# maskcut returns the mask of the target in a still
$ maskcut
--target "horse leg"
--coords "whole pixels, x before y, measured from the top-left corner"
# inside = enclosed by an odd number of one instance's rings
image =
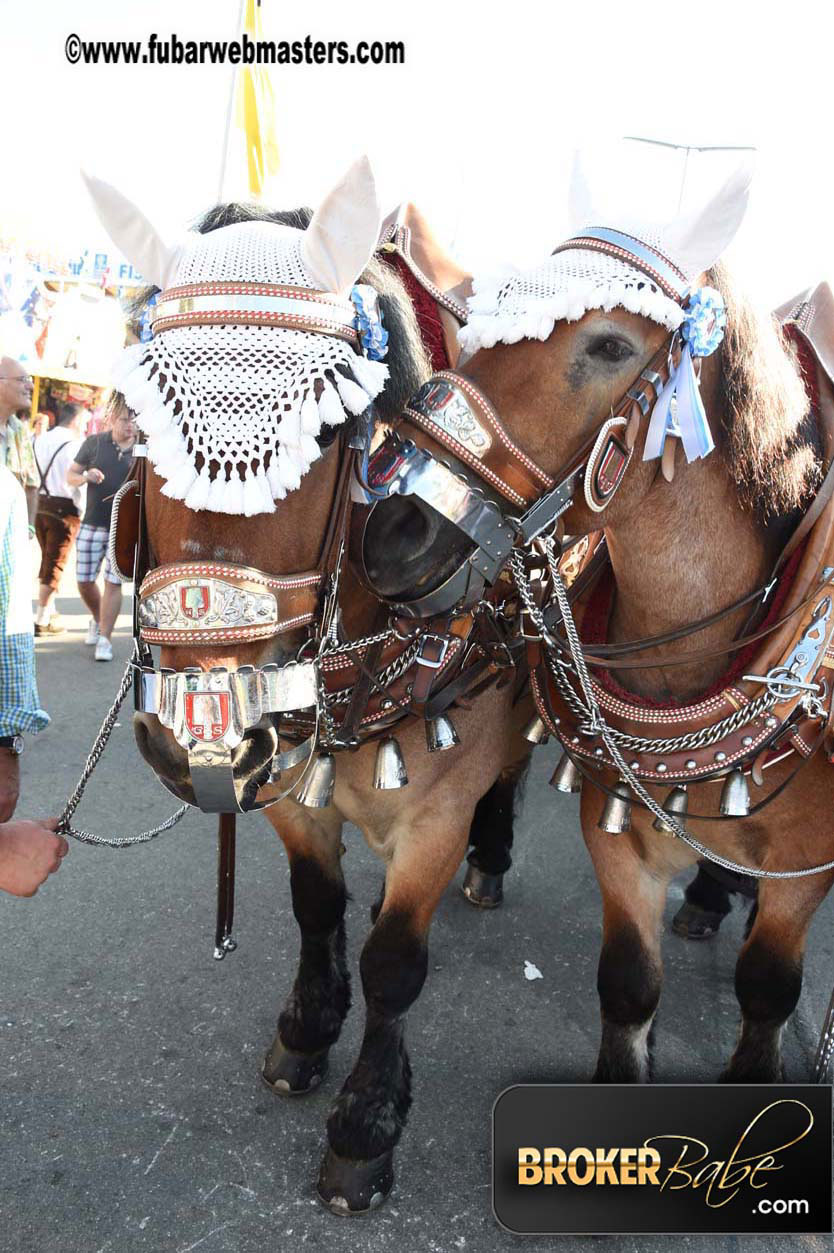
[[[476,805],[469,836],[471,848],[467,856],[468,868],[462,887],[463,896],[474,906],[489,909],[498,907],[503,899],[503,877],[512,863],[511,852],[514,835],[514,820],[522,782],[529,761],[529,757],[520,765],[505,769]]]
[[[832,875],[817,875],[805,879],[789,880],[764,880],[760,882],[758,908],[752,928],[740,952],[735,973],[735,987],[742,1014],[741,1029],[737,1045],[722,1079],[729,1082],[778,1082],[782,1080],[781,1035],[785,1023],[795,1008],[801,991],[804,947],[808,928],[814,913],[834,880]]]
[[[328,1053],[339,1034],[350,1005],[350,980],[346,962],[344,916],[347,897],[340,859],[340,823],[335,814],[312,818],[309,814],[296,812],[286,821],[280,820],[281,832],[289,860],[293,911],[301,932],[301,952],[296,979],[278,1019],[277,1032],[263,1062],[262,1077],[271,1090],[280,1095],[302,1095],[316,1088],[326,1073]]]
[[[755,899],[755,880],[725,870],[720,881],[708,861],[700,861],[696,875],[685,890],[685,901],[672,919],[672,930],[678,935],[691,940],[709,939],[717,934],[723,920],[731,910],[731,892],[737,892],[746,897]]]
[[[427,970],[427,936],[434,909],[459,865],[465,849],[466,831],[444,840],[425,828],[410,830],[405,848],[398,842],[387,871],[384,901],[361,955],[360,969],[366,1006],[365,1030],[358,1058],[332,1110],[327,1124],[328,1146],[322,1160],[317,1195],[334,1214],[345,1215],[363,1213],[381,1203],[394,1185],[393,1155],[404,1128],[411,1103],[411,1068],[404,1037],[406,1013],[423,988]]]
[[[650,866],[630,835],[612,836],[583,821],[583,830],[594,863],[603,898],[603,943],[599,961],[597,986],[600,1000],[602,1027],[601,1042],[594,1082],[646,1082],[650,1077],[649,1035],[660,996],[662,980],[660,932],[669,874],[658,867]]]

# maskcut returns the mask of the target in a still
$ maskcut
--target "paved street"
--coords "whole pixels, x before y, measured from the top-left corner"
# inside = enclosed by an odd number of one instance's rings
[[[295,968],[297,941],[283,850],[263,817],[239,821],[237,952],[221,964],[212,960],[215,842],[213,821],[194,813],[151,846],[120,852],[74,846],[62,870],[32,901],[3,898],[0,1148],[0,1249],[16,1253],[133,1253],[139,1251],[246,1253],[297,1248],[441,1253],[552,1249],[557,1240],[513,1238],[496,1224],[489,1203],[490,1106],[503,1087],[524,1080],[587,1080],[599,1035],[595,977],[600,928],[599,896],[577,824],[575,799],[558,796],[546,786],[555,753],[548,746],[534,760],[504,907],[491,915],[472,910],[454,885],[440,906],[432,936],[429,982],[408,1023],[416,1104],[398,1158],[398,1183],[388,1204],[370,1219],[352,1222],[331,1218],[312,1198],[328,1107],[357,1050],[362,1016],[356,1004],[332,1056],[331,1073],[320,1091],[303,1101],[280,1101],[259,1084],[258,1067]],[[86,620],[68,577],[61,607],[72,630],[38,645],[39,681],[53,724],[30,744],[23,759],[22,816],[57,812],[75,782],[128,655],[128,632],[119,631],[113,665],[95,664],[81,640]],[[667,977],[657,1031],[658,1080],[714,1080],[731,1049],[737,1024],[732,967],[744,920],[738,909],[716,942],[697,945],[666,937]],[[159,820],[175,807],[137,755],[127,711],[77,816],[77,824],[108,834],[134,832]],[[831,899],[815,920],[801,1006],[785,1035],[790,1079],[805,1080],[834,973]],[[354,830],[347,833],[349,952],[359,993],[357,962],[381,870]],[[746,1238],[746,1250],[828,1249],[829,1239]],[[738,1247],[733,1237],[677,1237],[674,1247],[697,1253]],[[607,1237],[607,1247],[620,1252],[673,1247],[669,1238]],[[559,1248],[587,1247],[595,1238],[564,1237]],[[540,968],[542,979],[524,978],[525,960]],[[670,916],[682,897],[678,886],[668,902]]]

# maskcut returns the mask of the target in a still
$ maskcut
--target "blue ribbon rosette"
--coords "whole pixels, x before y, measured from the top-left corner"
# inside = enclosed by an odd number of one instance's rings
[[[655,403],[647,436],[643,459],[650,460],[661,457],[667,436],[671,435],[681,439],[688,462],[707,456],[714,448],[714,443],[700,393],[699,383],[694,371],[693,358],[709,356],[722,342],[726,325],[726,311],[721,294],[711,287],[703,287],[691,294],[685,309],[681,329],[683,344],[680,361]]]
[[[374,288],[365,284],[356,284],[351,291],[351,298],[355,308],[355,325],[366,357],[375,361],[383,360],[387,353],[388,333],[384,327],[378,301],[378,294]]]

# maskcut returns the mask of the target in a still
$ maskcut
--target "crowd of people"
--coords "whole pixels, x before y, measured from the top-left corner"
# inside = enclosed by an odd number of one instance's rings
[[[85,438],[89,415],[84,406],[70,402],[60,406],[51,426],[42,421],[34,439],[29,420],[33,383],[24,365],[0,350],[0,890],[29,897],[60,865],[69,848],[52,818],[33,822],[14,818],[20,791],[20,759],[26,735],[39,732],[49,723],[49,715],[40,705],[35,670],[34,636],[63,634],[66,629],[54,605],[61,580],[75,545],[78,592],[91,615],[84,642],[93,649],[96,662],[111,662],[113,655],[111,637],[122,604],[122,581],[110,562],[107,550],[113,497],[127,476],[137,435],[134,416],[117,393],[110,397],[104,429]],[[37,607],[33,620],[31,604],[34,541],[40,548]],[[103,591],[96,582],[103,565]]]

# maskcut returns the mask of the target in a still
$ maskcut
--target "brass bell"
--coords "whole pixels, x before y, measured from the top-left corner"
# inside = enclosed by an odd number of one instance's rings
[[[374,789],[381,790],[390,790],[402,788],[408,784],[408,778],[402,753],[395,738],[387,737],[380,742],[376,755],[373,782]]]
[[[306,773],[296,793],[296,798],[302,806],[314,808],[322,808],[328,806],[332,800],[335,782],[335,762],[332,754],[325,752],[318,755]]]
[[[426,721],[425,726],[428,753],[432,753],[445,751],[454,747],[460,742],[454,726],[450,718],[444,714],[440,714]]]
[[[750,810],[750,797],[747,783],[741,768],[732,770],[725,782],[722,791],[719,808],[721,815],[729,817],[743,817],[748,815]]]
[[[572,760],[567,753],[563,753],[550,780],[550,786],[563,793],[577,793],[581,791],[582,783],[582,776]]]
[[[688,808],[688,794],[685,786],[675,786],[668,795],[663,805],[664,810],[674,817],[680,819],[684,823]],[[673,829],[669,823],[658,817],[653,822],[653,830],[669,834],[674,834]]]
[[[603,831],[613,834],[620,834],[630,830],[631,822],[631,795],[629,787],[623,780],[619,780],[612,790],[612,794],[607,797],[602,813],[597,825]]]
[[[523,738],[534,745],[538,745],[547,743],[549,739],[549,734],[546,725],[540,716],[536,714],[527,725],[523,732]]]

